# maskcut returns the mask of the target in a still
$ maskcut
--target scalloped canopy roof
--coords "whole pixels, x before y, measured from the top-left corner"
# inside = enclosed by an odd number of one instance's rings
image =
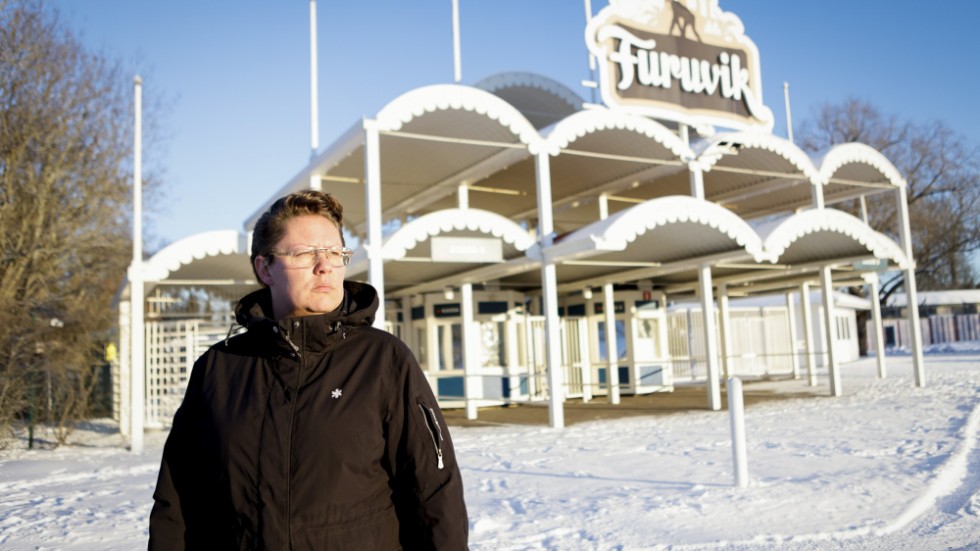
[[[906,184],[889,161],[869,147],[849,143],[814,159],[789,141],[770,134],[747,132],[720,133],[688,146],[678,136],[677,130],[640,116],[585,105],[577,94],[556,81],[528,73],[509,73],[491,76],[472,86],[441,84],[414,89],[392,100],[374,118],[360,121],[276,192],[245,222],[247,230],[266,206],[285,193],[316,185],[339,198],[345,206],[345,225],[352,235],[363,236],[366,229],[365,145],[369,129],[378,133],[382,221],[417,221],[433,214],[461,207],[460,186],[467,188],[465,203],[471,209],[494,214],[534,235],[539,215],[537,182],[544,158],[550,181],[550,208],[555,235],[562,236],[555,251],[570,250],[571,236],[582,232],[613,231],[615,219],[623,226],[647,228],[630,239],[604,234],[603,246],[628,243],[619,250],[591,251],[591,263],[607,263],[605,269],[571,258],[559,268],[558,277],[567,285],[604,278],[624,282],[644,273],[657,274],[665,283],[678,285],[695,280],[699,261],[711,264],[720,276],[739,277],[746,263],[768,262],[770,274],[811,258],[806,250],[822,242],[808,234],[788,243],[777,253],[762,246],[759,235],[744,229],[762,219],[788,215],[813,206],[815,193],[821,193],[828,208],[862,195],[891,191]],[[837,254],[884,255],[894,264],[905,263],[893,246],[856,236],[863,231],[830,231],[824,237],[839,239]],[[540,273],[515,268],[506,275],[512,285],[530,289],[540,287]],[[691,218],[658,223],[659,210],[694,213]],[[695,200],[692,167],[702,169],[703,200]],[[409,288],[425,280],[395,282],[386,269],[391,285]],[[417,267],[397,272],[398,276],[424,273]],[[536,246],[531,253],[532,263],[542,253]],[[465,265],[459,277],[471,277]],[[600,223],[601,211],[609,217]]]

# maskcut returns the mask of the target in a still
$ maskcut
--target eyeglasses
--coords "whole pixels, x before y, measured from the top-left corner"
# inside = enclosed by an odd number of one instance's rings
[[[308,268],[312,267],[317,263],[320,253],[322,253],[330,266],[337,268],[343,267],[349,265],[352,254],[352,250],[345,247],[327,247],[323,248],[311,247],[306,247],[280,252],[272,252],[269,256],[277,256],[285,258],[285,262],[289,267],[298,268]]]

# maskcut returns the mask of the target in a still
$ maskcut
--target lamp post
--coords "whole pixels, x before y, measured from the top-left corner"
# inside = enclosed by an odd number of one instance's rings
[[[30,379],[28,393],[29,391],[28,426],[28,449],[34,449],[34,433],[36,418],[36,406],[37,394],[36,390],[37,382],[32,372]],[[44,363],[44,370],[46,381],[47,403],[47,414],[50,419],[50,412],[53,405],[51,383],[51,376],[48,362],[45,356],[46,349],[43,342],[37,342],[35,345],[35,356]],[[49,322],[50,327],[55,328],[59,328],[64,327],[64,322],[58,318],[51,318]]]

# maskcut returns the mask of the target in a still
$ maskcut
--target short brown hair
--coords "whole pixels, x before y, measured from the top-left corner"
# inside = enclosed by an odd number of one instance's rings
[[[308,189],[281,197],[259,218],[253,230],[250,259],[254,273],[255,271],[255,260],[260,256],[269,257],[270,263],[274,261],[271,248],[285,236],[287,221],[300,216],[311,215],[322,216],[332,222],[337,228],[341,236],[342,244],[345,244],[342,221],[343,208],[340,202],[329,194],[316,190]],[[256,272],[257,281],[264,284]]]

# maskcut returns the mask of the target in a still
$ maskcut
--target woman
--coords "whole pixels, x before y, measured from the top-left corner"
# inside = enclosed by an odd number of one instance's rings
[[[243,298],[236,307],[236,318],[248,331],[213,346],[195,363],[182,404],[176,413],[165,448],[150,518],[149,549],[466,549],[468,524],[460,475],[448,430],[428,384],[409,349],[395,337],[371,326],[379,300],[373,287],[343,280],[351,252],[343,241],[341,204],[320,191],[308,190],[280,198],[256,223],[251,250],[252,267],[263,288]]]

